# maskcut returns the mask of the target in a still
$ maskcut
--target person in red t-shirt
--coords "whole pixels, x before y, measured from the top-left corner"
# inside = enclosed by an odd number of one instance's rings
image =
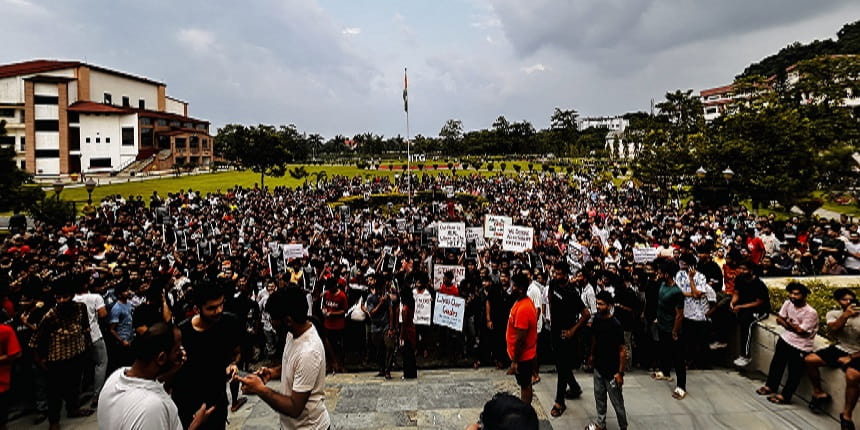
[[[760,263],[765,253],[765,247],[763,242],[760,237],[755,236],[755,230],[750,227],[747,231],[746,245],[749,252],[750,261],[756,264]]]
[[[13,327],[6,324],[0,324],[0,429],[5,429],[8,416],[9,404],[10,400],[9,395],[11,376],[12,362],[22,355],[22,351]],[[8,315],[2,315],[4,312],[0,312],[0,314],[4,320],[8,319]]]
[[[338,278],[332,277],[326,280],[326,290],[323,296],[322,304],[324,320],[324,326],[326,329],[328,339],[332,347],[333,360],[332,371],[342,373],[346,371],[343,364],[344,354],[343,335],[346,323],[345,316],[348,306],[348,299],[342,288],[346,282],[343,278]]]
[[[443,275],[443,280],[438,291],[440,293],[459,297],[459,290],[457,285],[454,281],[454,276],[452,271],[446,271]]]
[[[517,382],[521,389],[521,399],[527,404],[531,404],[533,395],[532,380],[533,368],[536,364],[537,342],[537,314],[533,303],[527,295],[527,289],[530,281],[526,275],[521,273],[512,276],[512,295],[516,301],[511,309],[506,332],[507,352],[512,362],[511,369],[516,376]]]

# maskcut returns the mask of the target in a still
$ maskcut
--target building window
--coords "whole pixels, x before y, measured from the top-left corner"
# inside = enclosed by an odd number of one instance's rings
[[[39,149],[35,150],[35,154],[36,158],[58,158],[59,156],[59,150],[37,150]]]
[[[189,128],[189,129],[193,128],[193,123],[191,122],[185,122],[183,125],[184,128]]]
[[[206,138],[202,139],[202,146],[203,150],[208,150],[209,148],[208,139],[204,139]]]
[[[39,105],[58,105],[58,96],[34,95],[34,104]]]
[[[159,127],[167,126],[167,121],[164,119],[157,119],[156,122],[156,126],[161,126]]]
[[[710,107],[706,109],[706,113],[709,114],[716,114],[717,112],[717,108],[715,107]]]
[[[35,131],[39,132],[40,131],[59,131],[59,120],[34,120]]]
[[[130,107],[130,100],[128,96],[122,96],[122,106],[125,107]]]
[[[78,123],[80,122],[79,117],[79,113],[77,112],[68,112],[68,122],[71,123]]]
[[[69,127],[69,135],[68,139],[69,143],[69,151],[80,151],[80,129],[77,127]]]
[[[195,127],[199,130],[204,130],[204,131],[208,129],[207,125],[205,124],[199,124]]]
[[[25,160],[21,160],[20,163],[20,169],[22,170],[26,170],[26,162]]]
[[[134,128],[130,127],[123,127],[121,131],[122,133],[122,140],[121,144],[124,146],[134,146]]]
[[[174,121],[176,120],[172,121],[171,120],[170,125],[172,127],[180,127],[180,121]]]
[[[110,137],[105,137],[105,143],[108,143],[109,145],[110,141]]]
[[[199,146],[199,137],[197,136],[191,136],[189,142],[191,148],[193,149],[197,149]]]
[[[147,147],[151,148],[153,145],[153,132],[152,128],[142,128],[140,138],[140,147]]]
[[[3,108],[5,109],[0,109],[0,117],[9,118],[14,118],[15,116],[15,109],[9,109]]]
[[[106,104],[112,104],[112,97],[110,93],[104,93],[103,98],[103,103]]]
[[[91,139],[90,137],[86,137],[85,139],[85,143],[89,144],[90,142],[91,144]]]
[[[110,168],[112,167],[111,158],[91,158],[90,161],[90,168]]]
[[[144,110],[145,108],[145,100],[143,99],[139,99],[138,104],[139,109]]]
[[[186,139],[184,138],[177,138],[179,137],[175,138],[175,147],[178,149],[185,149],[186,145]]]
[[[101,140],[99,136],[98,135],[95,139],[95,142],[96,144],[101,143]]]
[[[25,136],[21,136],[20,139],[20,151],[22,151],[22,152],[26,150],[26,141]]]

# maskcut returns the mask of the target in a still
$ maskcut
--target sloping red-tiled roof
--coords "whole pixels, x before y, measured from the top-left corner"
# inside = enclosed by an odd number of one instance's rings
[[[91,69],[156,85],[164,85],[163,83],[143,77],[95,65],[84,63],[77,61],[70,61],[48,60],[40,59],[4,65],[0,65],[0,78],[12,77],[16,76],[34,74],[74,67],[86,66]]]
[[[714,88],[702,90],[700,92],[700,96],[705,97],[712,95],[720,94],[732,91],[734,87],[732,84]]]
[[[27,61],[0,66],[0,78],[39,73],[79,66],[82,63],[75,61],[38,60]]]
[[[135,112],[125,108],[98,103],[85,101],[78,101],[69,106],[68,110],[70,111],[84,113],[105,113],[128,114]]]

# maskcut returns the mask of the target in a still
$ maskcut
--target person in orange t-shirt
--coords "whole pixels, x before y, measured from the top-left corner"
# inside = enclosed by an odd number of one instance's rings
[[[511,368],[521,389],[521,399],[527,404],[531,404],[533,395],[532,380],[533,367],[537,365],[536,361],[537,345],[537,314],[533,303],[526,293],[530,281],[526,275],[520,273],[512,277],[512,296],[516,300],[510,312],[506,333],[507,351],[512,362]]]

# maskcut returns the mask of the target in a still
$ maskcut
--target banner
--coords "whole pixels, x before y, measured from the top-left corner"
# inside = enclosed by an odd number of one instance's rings
[[[466,239],[467,243],[474,241],[477,250],[482,250],[486,248],[486,241],[484,240],[482,227],[467,227],[466,230]]]
[[[513,225],[509,225],[504,227],[504,232],[502,240],[502,247],[503,251],[521,252],[532,248],[534,233],[533,228]]]
[[[435,306],[433,314],[433,324],[450,328],[462,332],[465,313],[465,299],[455,296],[443,294],[436,294]]]
[[[504,235],[504,230],[505,226],[512,225],[512,217],[490,215],[486,215],[484,229],[484,237],[492,239],[502,239]]]
[[[425,294],[414,294],[415,298],[414,325],[431,325],[432,307],[432,297],[428,291],[425,291]]]
[[[455,222],[451,223],[438,223],[437,228],[438,247],[443,248],[465,248],[466,242],[466,234],[465,223],[459,222]]]
[[[454,283],[458,285],[464,279],[466,270],[464,266],[454,265],[445,265],[433,264],[433,289],[438,291],[438,290],[442,283],[444,273],[448,271],[452,272],[454,276]]]
[[[655,248],[633,248],[634,262],[637,263],[646,263],[654,261],[658,255],[658,250]]]
[[[290,258],[297,259],[295,258],[301,259],[304,255],[304,249],[302,244],[282,244],[281,247],[284,259],[287,260],[292,259]]]

